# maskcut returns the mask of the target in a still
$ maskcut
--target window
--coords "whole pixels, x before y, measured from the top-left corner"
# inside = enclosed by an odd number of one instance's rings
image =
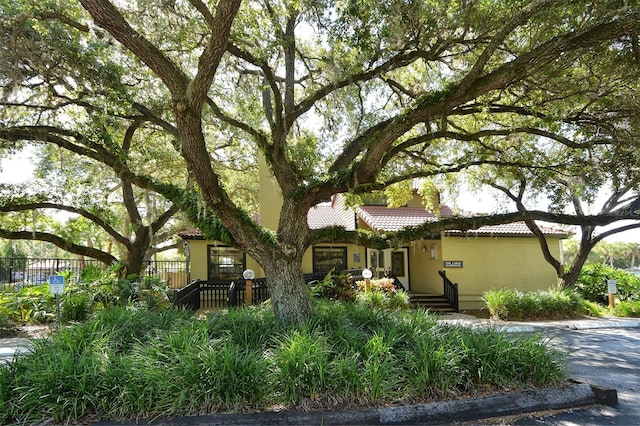
[[[209,280],[231,280],[241,278],[243,272],[246,268],[246,255],[240,250],[232,247],[224,246],[208,246],[208,274]]]
[[[347,247],[313,247],[313,273],[328,272],[332,269],[336,271],[341,271],[347,269]]]

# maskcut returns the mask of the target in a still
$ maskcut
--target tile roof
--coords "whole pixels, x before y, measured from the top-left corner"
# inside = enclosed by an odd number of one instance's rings
[[[379,232],[390,231],[398,231],[408,226],[417,226],[429,222],[434,222],[443,217],[449,217],[453,215],[452,210],[446,206],[441,206],[440,212],[439,216],[422,208],[411,208],[407,207],[389,208],[382,206],[361,206],[357,211],[360,218],[371,228]],[[533,234],[523,221],[500,225],[484,226],[476,230],[470,230],[465,232],[454,230],[446,231],[445,234],[453,235],[457,234],[466,235],[486,236],[499,235],[506,236],[511,235],[532,236]],[[563,229],[538,224],[544,235],[565,236],[569,236],[569,232]],[[470,216],[470,213],[464,213],[465,216]]]
[[[447,206],[442,206],[438,215],[419,207],[409,207],[389,208],[382,206],[362,206],[356,209],[355,213],[340,211],[330,203],[321,203],[310,209],[307,215],[308,226],[312,229],[318,229],[331,226],[342,226],[348,231],[356,230],[355,218],[356,214],[368,227],[379,232],[392,231],[398,231],[408,226],[414,226],[421,225],[427,222],[434,222],[443,217],[449,217],[453,215],[452,209]],[[516,222],[508,224],[484,226],[476,230],[462,231],[453,230],[445,231],[445,235],[488,236],[529,236],[533,235],[524,222]],[[568,237],[571,233],[563,229],[539,224],[540,228],[545,235],[564,237]],[[184,239],[204,239],[202,232],[196,228],[179,232],[179,236]],[[466,217],[470,213],[464,213]]]
[[[188,240],[203,240],[204,238],[204,234],[198,229],[189,229],[187,230],[179,231],[177,235],[183,239]]]
[[[533,234],[529,229],[524,222],[514,222],[514,223],[486,226],[481,227],[475,230],[461,231],[453,230],[445,231],[445,234],[454,235],[458,234],[461,235],[484,236],[503,235],[510,235],[514,236],[521,235],[532,236]],[[559,228],[538,224],[538,226],[544,235],[553,236],[567,237],[570,235],[570,231]]]
[[[362,206],[357,209],[358,216],[371,228],[378,231],[398,231],[408,226],[414,226],[421,225],[427,222],[432,222],[437,221],[439,217],[447,217],[452,216],[452,210],[446,206],[441,207],[439,216],[423,208],[409,207],[389,208],[382,206]]]
[[[319,229],[331,226],[343,226],[347,231],[351,231],[355,230],[355,216],[353,215],[353,220],[347,220],[329,203],[323,203],[315,206],[310,209],[307,215],[307,221],[310,229]]]

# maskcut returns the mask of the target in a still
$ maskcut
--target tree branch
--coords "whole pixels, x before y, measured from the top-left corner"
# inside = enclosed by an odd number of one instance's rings
[[[27,211],[41,209],[53,209],[77,214],[89,220],[97,225],[118,242],[128,247],[132,244],[128,239],[115,230],[112,226],[94,214],[84,209],[50,202],[38,202],[34,203],[27,203],[17,204],[13,203],[0,205],[0,212],[8,212]]]
[[[197,74],[189,85],[187,92],[188,100],[192,107],[196,111],[200,111],[204,102],[222,57],[226,51],[232,23],[237,13],[240,6],[241,0],[220,0],[217,5],[214,21],[209,24],[213,26],[210,34],[210,38],[202,54],[199,59]]]
[[[66,251],[79,255],[90,257],[98,260],[108,265],[112,265],[118,261],[115,257],[110,254],[94,248],[79,245],[52,234],[33,231],[11,231],[0,229],[0,238],[15,240],[32,240],[49,242]]]
[[[115,6],[108,0],[80,0],[81,5],[90,13],[96,24],[107,31],[124,46],[132,52],[143,62],[162,80],[174,97],[182,98],[188,85],[188,78],[185,73],[154,45],[141,34],[133,29]]]

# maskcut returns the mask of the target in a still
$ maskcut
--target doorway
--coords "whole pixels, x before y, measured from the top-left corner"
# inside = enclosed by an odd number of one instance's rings
[[[408,258],[409,252],[408,248],[404,247],[399,249],[391,249],[377,250],[367,248],[367,253],[366,266],[373,272],[373,276],[380,278],[389,273],[396,276],[404,288],[405,291],[409,291],[410,287]]]

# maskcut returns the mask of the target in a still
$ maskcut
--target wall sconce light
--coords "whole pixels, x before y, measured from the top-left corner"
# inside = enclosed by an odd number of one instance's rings
[[[428,250],[430,258],[430,259],[435,260],[437,259],[437,249],[435,244],[430,244],[427,248],[427,245],[422,245],[420,248],[423,253],[427,253]]]

